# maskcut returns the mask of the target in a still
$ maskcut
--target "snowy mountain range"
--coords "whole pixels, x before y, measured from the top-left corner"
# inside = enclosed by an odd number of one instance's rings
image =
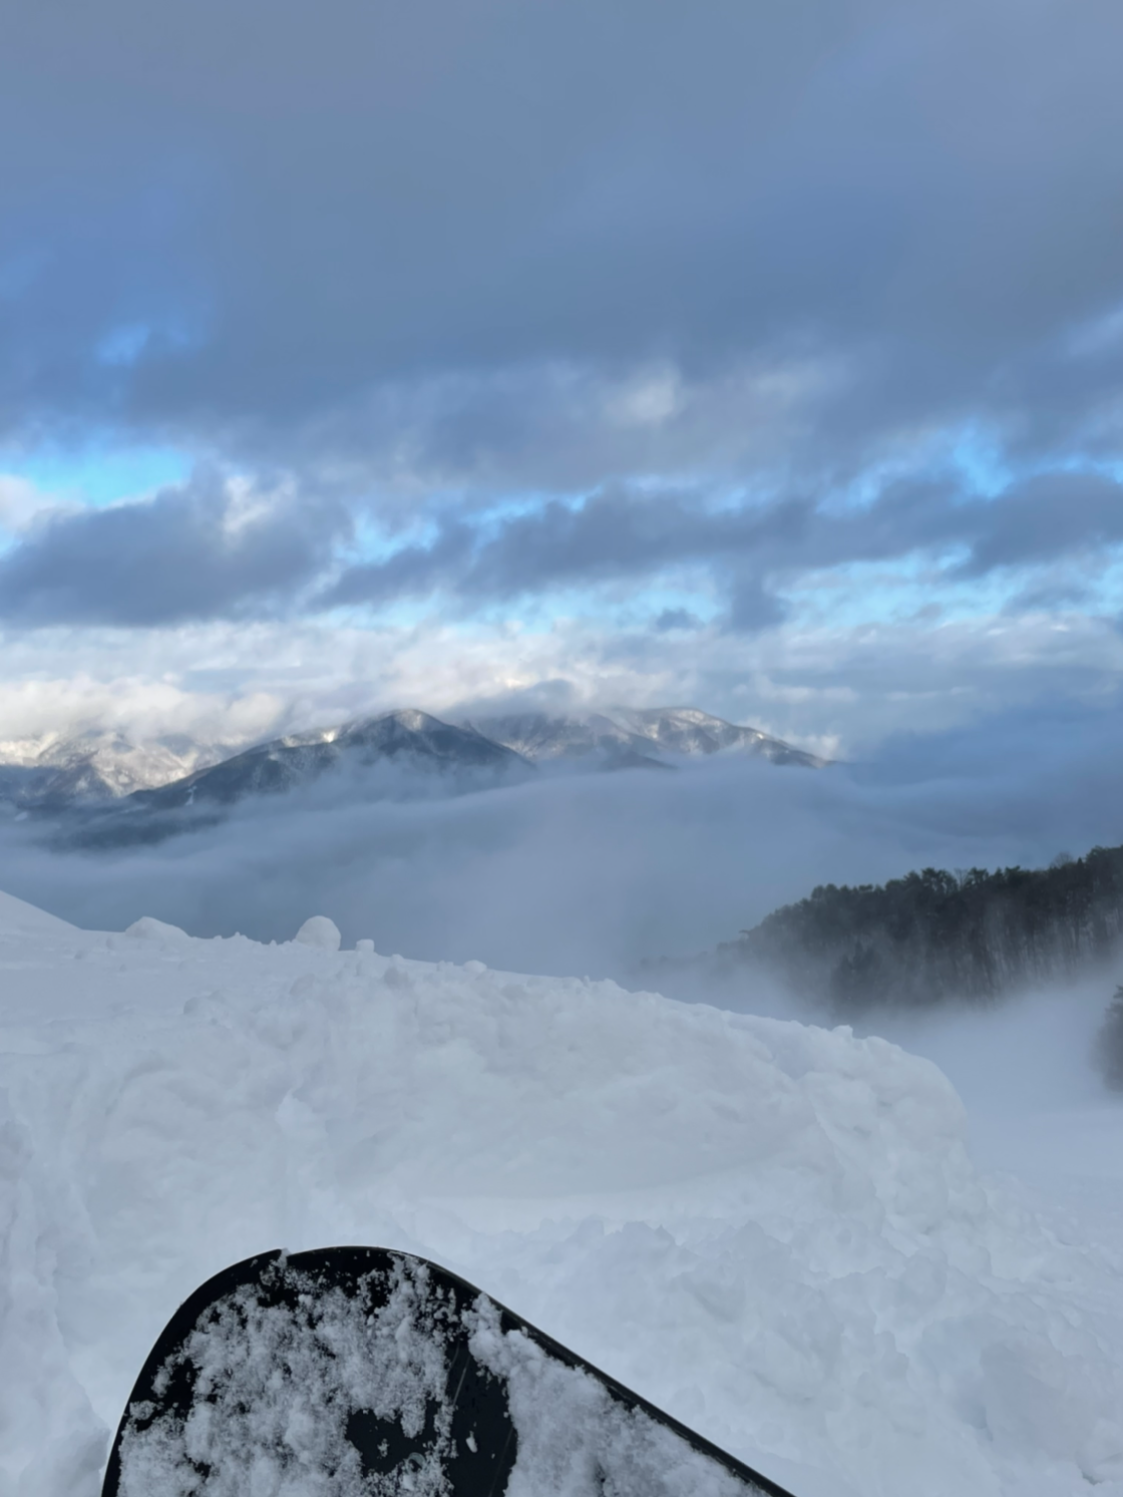
[[[36,738],[0,740],[0,801],[15,809],[62,809],[72,805],[104,802],[182,778],[223,758],[229,750],[222,746],[203,745],[182,734],[135,742],[117,729],[67,735],[52,732]]]
[[[401,709],[337,726],[287,735],[232,754],[179,737],[136,743],[117,732],[0,744],[0,802],[12,815],[80,816],[84,841],[165,835],[186,816],[212,818],[239,800],[308,786],[330,772],[357,776],[366,792],[375,787],[369,773],[375,769],[444,776],[448,790],[469,789],[499,778],[533,774],[539,765],[561,771],[672,767],[685,757],[731,752],[761,758],[778,765],[821,767],[825,761],[752,728],[735,725],[693,708],[617,709],[559,716],[538,713],[481,717],[453,724],[416,709]]]

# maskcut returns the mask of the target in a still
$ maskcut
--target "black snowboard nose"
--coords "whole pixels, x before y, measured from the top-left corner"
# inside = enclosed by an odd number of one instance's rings
[[[309,1474],[316,1492],[361,1491],[373,1497],[504,1497],[517,1465],[524,1487],[626,1497],[693,1497],[700,1489],[719,1497],[791,1497],[780,1487],[707,1441],[451,1273],[410,1254],[342,1246],[298,1254],[266,1253],[223,1271],[186,1300],[158,1339],[132,1393],[110,1455],[101,1497],[155,1497],[170,1490],[197,1497],[260,1489],[286,1490]]]

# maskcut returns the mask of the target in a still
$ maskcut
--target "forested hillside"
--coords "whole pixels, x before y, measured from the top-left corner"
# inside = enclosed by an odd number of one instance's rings
[[[1059,858],[1047,869],[971,870],[963,874],[927,868],[880,886],[819,886],[806,899],[779,909],[719,951],[724,962],[764,964],[805,995],[825,1001],[842,1016],[871,1005],[917,1006],[956,996],[984,1002],[1017,985],[1069,974],[1110,957],[1123,936],[1123,847],[1094,849],[1081,859]]]

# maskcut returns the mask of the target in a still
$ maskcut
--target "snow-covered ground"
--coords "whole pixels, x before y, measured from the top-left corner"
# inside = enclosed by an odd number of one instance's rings
[[[1067,1114],[1066,1127],[1092,1129],[1108,1186],[1062,1206],[1042,1188],[976,1168],[963,1104],[937,1067],[882,1040],[741,1015],[592,983],[386,958],[369,947],[339,952],[325,922],[284,946],[192,938],[148,920],[121,934],[88,933],[0,896],[0,1497],[95,1497],[107,1440],[149,1345],[180,1299],[218,1268],[262,1249],[350,1242],[398,1246],[438,1259],[802,1497],[1058,1497],[1123,1495],[1123,1264],[1109,1194],[1116,1179],[1101,1143],[1119,1113]],[[991,1120],[988,1168],[1013,1148]]]

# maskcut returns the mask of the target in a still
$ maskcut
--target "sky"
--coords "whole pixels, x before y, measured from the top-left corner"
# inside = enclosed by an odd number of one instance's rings
[[[1123,179],[1122,12],[1114,0],[694,0],[446,0],[200,1],[189,6],[3,2],[5,45],[0,56],[0,706],[5,738],[100,725],[234,742],[388,707],[690,703],[834,755],[861,756],[902,734],[933,734],[1116,712],[1123,664]]]

